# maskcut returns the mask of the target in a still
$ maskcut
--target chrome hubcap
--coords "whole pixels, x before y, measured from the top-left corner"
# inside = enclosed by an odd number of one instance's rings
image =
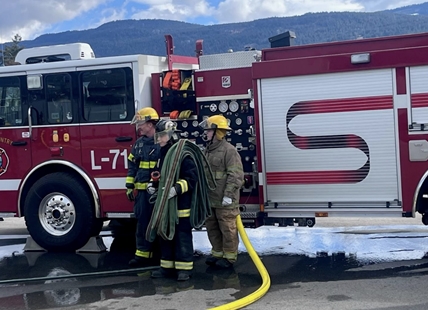
[[[39,208],[39,219],[44,229],[51,234],[57,236],[61,236],[67,234],[71,230],[74,225],[76,219],[75,214],[75,209],[74,205],[70,199],[65,195],[61,193],[51,193],[44,198],[41,202]]]

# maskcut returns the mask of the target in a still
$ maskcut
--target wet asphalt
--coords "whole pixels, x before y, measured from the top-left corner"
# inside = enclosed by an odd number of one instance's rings
[[[144,305],[144,298],[155,297],[150,306],[140,307],[147,309],[189,309],[186,303],[192,305],[192,309],[204,309],[216,306],[242,298],[257,290],[262,282],[259,274],[250,257],[245,253],[240,253],[238,262],[233,269],[225,270],[214,269],[204,264],[206,256],[196,252],[194,258],[194,274],[190,281],[178,282],[174,279],[150,279],[150,269],[129,269],[128,262],[133,256],[134,244],[133,234],[112,232],[107,227],[103,233],[104,238],[113,238],[109,250],[101,253],[53,253],[38,251],[22,252],[27,236],[25,230],[12,230],[10,234],[1,236],[0,243],[0,309],[16,310],[25,309],[128,309],[130,304],[121,304],[121,300],[128,298],[137,305]],[[398,279],[410,281],[415,277],[428,277],[428,256],[426,255],[410,262],[389,262],[385,267],[375,268],[379,262],[358,261],[358,257],[341,253],[328,254],[320,252],[314,258],[303,255],[268,255],[261,258],[269,273],[272,284],[268,294],[288,292],[297,285],[328,284],[350,281],[355,283],[359,280]],[[193,291],[194,300],[176,300],[175,293],[186,292]],[[247,309],[274,309],[278,306],[269,307],[262,300],[256,304]],[[343,302],[344,295],[331,294],[329,303]],[[284,298],[283,308],[296,309],[307,309],[307,306],[300,305],[287,306],[287,298]],[[198,298],[199,292],[204,292],[203,303]],[[324,309],[341,309],[333,306]],[[323,309],[314,304],[312,308]],[[227,292],[226,294],[215,295],[219,292]],[[428,304],[422,304],[421,310]],[[380,307],[378,309],[394,309]]]

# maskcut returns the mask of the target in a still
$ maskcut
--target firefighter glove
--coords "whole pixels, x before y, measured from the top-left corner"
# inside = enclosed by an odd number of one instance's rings
[[[135,199],[134,194],[134,190],[132,189],[127,189],[126,194],[129,201],[134,201]]]
[[[228,206],[232,204],[232,198],[224,196],[222,202],[222,206]]]
[[[177,192],[174,186],[172,187],[171,188],[168,195],[168,199],[170,199],[177,195]]]
[[[151,195],[153,195],[156,191],[157,190],[154,186],[154,184],[150,182],[149,184],[148,182],[147,188],[147,192]]]

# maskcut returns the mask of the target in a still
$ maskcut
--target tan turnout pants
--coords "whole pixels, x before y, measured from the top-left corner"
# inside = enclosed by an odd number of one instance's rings
[[[214,257],[227,259],[232,263],[237,260],[238,247],[239,243],[238,232],[236,222],[236,218],[239,214],[239,208],[228,209],[220,208],[212,208],[212,215],[206,219],[205,224],[207,231],[209,240],[212,246],[211,252]]]

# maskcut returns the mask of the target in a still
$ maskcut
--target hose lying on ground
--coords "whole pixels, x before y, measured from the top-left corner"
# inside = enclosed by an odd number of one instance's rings
[[[258,256],[251,244],[245,231],[240,215],[237,215],[237,225],[239,233],[244,244],[252,260],[260,274],[262,278],[262,285],[253,293],[233,302],[209,309],[212,310],[240,309],[256,301],[265,295],[269,289],[271,284],[269,275],[265,267]]]

